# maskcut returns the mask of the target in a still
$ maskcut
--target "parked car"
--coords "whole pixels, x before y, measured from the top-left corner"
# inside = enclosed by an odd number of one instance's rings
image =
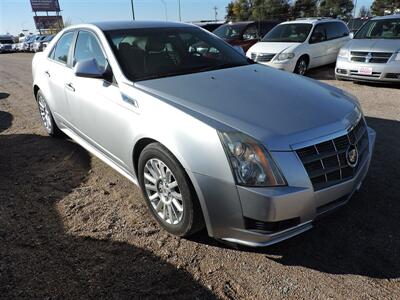
[[[335,62],[340,48],[349,40],[349,31],[345,23],[339,20],[331,19],[311,18],[309,19],[301,19],[282,23],[269,32],[261,41],[250,48],[247,52],[247,56],[255,61],[278,69],[296,73],[302,75],[306,73],[308,69],[324,65],[330,64]]]
[[[24,52],[29,52],[30,50],[30,46],[33,41],[37,38],[37,35],[30,35],[25,38],[25,39],[22,43],[21,51]]]
[[[337,59],[335,71],[337,79],[348,79],[358,81],[391,82],[400,82],[400,15],[393,15],[389,16],[374,18],[367,22],[356,34],[353,39],[344,46],[340,51]]]
[[[53,33],[52,35],[48,35],[43,41],[42,46],[42,52],[45,49],[55,36]]]
[[[32,39],[29,43],[29,50],[27,51],[31,52],[34,52],[34,44],[37,42],[39,42],[46,36],[42,35],[36,35],[34,39]]]
[[[230,44],[234,46],[241,46],[245,53],[250,47],[256,43],[267,33],[280,22],[274,21],[262,21],[260,22],[248,21],[246,22],[229,23],[222,25],[213,31],[214,34],[223,39]]]
[[[10,35],[1,35],[0,38],[0,53],[9,53],[14,51],[13,44],[14,46],[14,38]]]
[[[368,170],[375,142],[375,132],[367,126],[359,102],[346,92],[323,83],[283,72],[254,63],[217,37],[193,25],[180,23],[135,21],[137,22],[110,22],[71,26],[59,33],[45,51],[35,55],[32,62],[33,90],[45,130],[53,137],[63,132],[140,187],[150,211],[159,224],[169,232],[181,236],[191,235],[205,225],[210,236],[251,246],[265,246],[294,236],[311,228],[314,219],[346,203],[363,182]],[[196,50],[197,44],[204,48],[206,44],[210,50],[202,53]]]
[[[347,24],[348,27],[350,31],[350,33],[355,33],[371,18],[369,17],[361,17],[357,18],[354,18],[350,20]]]
[[[39,52],[43,50],[43,46],[42,48],[43,43],[47,36],[45,35],[41,35],[43,36],[39,36],[32,44],[32,51],[36,53],[37,52]]]
[[[219,27],[225,23],[224,21],[201,21],[199,22],[193,22],[192,24],[196,25],[208,31],[212,32]]]

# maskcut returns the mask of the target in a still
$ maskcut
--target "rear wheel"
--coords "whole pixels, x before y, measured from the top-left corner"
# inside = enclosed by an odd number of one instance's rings
[[[307,73],[308,65],[308,61],[307,57],[303,56],[301,57],[300,57],[296,64],[294,72],[297,74],[301,75],[305,75],[306,71]]]
[[[55,122],[50,109],[44,96],[40,90],[37,93],[37,101],[39,110],[43,125],[46,131],[49,135],[54,137],[58,137],[62,136],[62,133]]]
[[[188,236],[202,229],[203,225],[201,210],[196,196],[191,188],[191,184],[183,168],[172,154],[164,147],[158,143],[153,143],[144,148],[140,155],[138,168],[139,182],[145,199],[152,214],[157,221],[164,229],[173,234],[179,236]]]

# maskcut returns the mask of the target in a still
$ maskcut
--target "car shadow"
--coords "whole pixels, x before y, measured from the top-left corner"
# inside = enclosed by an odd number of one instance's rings
[[[73,192],[86,182],[91,167],[90,156],[83,148],[68,140],[59,140],[32,134],[8,135],[0,134],[0,290],[1,298],[9,299],[20,298],[69,298],[73,299],[98,298],[179,298],[186,294],[193,298],[214,298],[213,294],[194,279],[189,273],[162,260],[150,252],[127,243],[76,236],[67,233],[57,207],[58,203],[66,197],[80,197]],[[1,128],[10,127],[12,118],[8,113],[0,112]]]
[[[9,113],[4,111],[0,111],[0,132],[4,131],[10,127],[11,127],[13,119],[13,116]]]
[[[0,92],[0,100],[8,98],[10,95],[9,93]]]
[[[311,69],[306,73],[306,76],[317,80],[336,80],[335,77],[335,73],[334,68],[335,70],[335,64],[330,64],[328,65],[319,67]]]
[[[398,121],[367,117],[367,124],[376,130],[377,136],[375,150],[369,172],[360,190],[356,192],[348,204],[326,217],[315,223],[313,229],[292,239],[264,248],[257,248],[239,247],[229,244],[222,244],[208,238],[204,231],[191,239],[197,242],[225,248],[235,248],[240,251],[258,253],[263,255],[276,262],[286,266],[301,266],[321,272],[333,274],[351,274],[385,279],[398,278],[400,274],[400,236],[399,232],[400,204],[400,122]]]

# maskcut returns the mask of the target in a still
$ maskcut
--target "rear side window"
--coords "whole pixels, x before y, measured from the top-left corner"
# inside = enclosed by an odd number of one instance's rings
[[[325,24],[324,24],[326,27],[326,32],[328,41],[329,40],[340,38],[349,35],[349,33],[348,29],[346,25],[340,22],[333,22]]]
[[[97,40],[93,34],[89,32],[85,31],[80,31],[77,39],[75,48],[73,64],[75,66],[76,63],[83,60],[95,59],[100,69],[105,69],[106,65],[106,59],[100,46]]]
[[[53,60],[66,64],[68,60],[69,50],[73,39],[74,33],[75,32],[67,32],[59,39],[57,43],[50,56]]]
[[[319,24],[317,25],[316,25],[312,34],[310,38],[310,44],[312,44],[326,41],[327,40],[326,31],[327,31],[326,24]]]

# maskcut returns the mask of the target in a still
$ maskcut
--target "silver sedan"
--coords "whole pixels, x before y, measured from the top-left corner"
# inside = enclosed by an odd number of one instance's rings
[[[36,54],[33,60],[33,90],[45,128],[50,135],[57,136],[64,133],[140,187],[151,213],[161,226],[171,233],[181,236],[193,234],[205,226],[209,235],[216,238],[251,246],[264,246],[286,239],[310,229],[315,219],[346,203],[361,184],[368,171],[375,140],[375,132],[367,126],[358,101],[352,96],[340,90],[322,83],[256,64],[215,36],[195,26],[179,23],[157,22],[113,22],[80,25],[67,28],[57,35],[43,53]]]

